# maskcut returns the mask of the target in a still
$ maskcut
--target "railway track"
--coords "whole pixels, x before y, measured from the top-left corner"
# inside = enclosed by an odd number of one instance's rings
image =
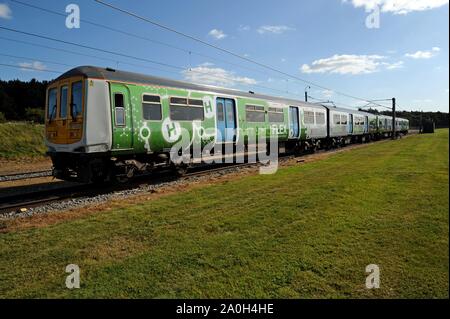
[[[114,184],[106,184],[101,186],[94,184],[81,184],[31,192],[14,194],[5,196],[0,196],[0,215],[16,211],[18,212],[42,205],[65,200],[84,197],[90,197],[127,190],[139,187],[142,185],[156,185],[173,181],[181,180],[208,175],[232,169],[248,167],[262,166],[262,163],[242,163],[238,164],[216,164],[217,168],[209,165],[202,165],[191,168],[181,176],[176,175],[173,170],[156,172],[138,176],[134,179],[125,184],[116,183]],[[303,157],[303,155],[285,155],[279,158],[280,163],[293,158]],[[331,151],[326,150],[320,150],[313,154],[327,153]],[[339,150],[351,147],[351,146],[336,149],[330,152],[338,152]],[[13,174],[9,176],[21,175],[19,174]],[[355,147],[362,144],[354,144]]]
[[[48,189],[4,196],[0,196],[0,214],[15,212],[25,212],[31,208],[65,200],[86,197],[90,197],[122,191],[140,187],[143,185],[156,185],[173,181],[184,180],[195,177],[198,177],[232,169],[254,166],[260,164],[256,163],[243,163],[241,164],[219,164],[219,167],[212,168],[206,165],[193,168],[185,174],[181,176],[176,175],[173,171],[164,171],[137,176],[135,179],[126,184],[115,183],[105,184],[101,186],[94,184],[84,184],[65,186],[58,188]]]
[[[0,182],[7,182],[34,178],[47,177],[52,176],[52,170],[42,170],[40,171],[26,172],[16,173],[10,174],[0,175]]]

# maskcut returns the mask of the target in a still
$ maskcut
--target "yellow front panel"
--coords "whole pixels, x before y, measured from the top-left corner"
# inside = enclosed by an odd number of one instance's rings
[[[48,142],[56,144],[72,144],[80,141],[83,134],[83,127],[85,104],[85,93],[84,79],[81,77],[73,77],[75,78],[64,79],[60,81],[52,83],[48,88],[47,93],[46,122],[46,135]]]

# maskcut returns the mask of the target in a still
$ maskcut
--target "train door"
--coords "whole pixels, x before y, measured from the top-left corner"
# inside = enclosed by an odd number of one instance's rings
[[[59,106],[58,110],[58,114],[56,118],[55,123],[57,134],[57,144],[67,144],[68,138],[67,133],[68,135],[67,125],[68,127],[68,122],[67,113],[69,101],[69,80],[64,81],[59,83],[58,90],[58,104]]]
[[[133,148],[133,144],[134,132],[131,106],[130,99],[130,93],[128,87],[124,85],[113,83],[110,84],[112,116],[112,148],[116,150],[124,150]]]
[[[216,103],[217,129],[218,133],[218,137],[217,142],[221,143],[232,142],[236,141],[236,127],[237,129],[236,110],[235,103],[234,99],[221,98],[217,98]]]
[[[289,126],[290,124],[290,130],[289,137],[292,138],[298,138],[299,136],[300,131],[299,120],[299,111],[298,107],[290,106],[289,109],[289,113],[290,121]]]
[[[353,118],[354,120],[353,114],[349,114],[348,129],[348,134],[352,134],[353,132]]]

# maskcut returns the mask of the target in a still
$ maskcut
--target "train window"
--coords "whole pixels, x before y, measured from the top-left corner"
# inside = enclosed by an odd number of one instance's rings
[[[64,118],[63,119],[67,117],[67,110],[68,92],[68,87],[69,86],[65,85],[60,88],[60,118]]]
[[[119,93],[115,93],[114,96],[115,117],[115,121],[116,125],[120,126],[124,126],[125,124],[125,111],[124,98],[123,94]]]
[[[123,94],[119,93],[115,93],[114,96],[114,104],[115,108],[124,108],[124,98]]]
[[[347,116],[345,115],[341,115],[341,125],[346,125],[347,123]]]
[[[224,109],[223,104],[222,102],[218,102],[217,105],[217,120],[220,121],[224,121]]]
[[[185,121],[204,120],[204,109],[200,107],[194,107],[175,105],[171,105],[170,108],[170,117],[172,120]]]
[[[203,106],[203,100],[195,99],[189,99],[188,102],[189,105],[192,106]]]
[[[284,121],[284,114],[282,113],[270,113],[269,111],[269,122],[276,123],[283,123]]]
[[[51,88],[48,92],[48,111],[47,116],[50,121],[56,117],[57,101],[57,89],[55,88]]]
[[[338,114],[334,114],[333,117],[333,123],[336,125],[340,125],[340,115]]]
[[[144,94],[143,97],[142,107],[143,113],[143,118],[146,120],[161,120],[162,118],[162,114],[160,98],[159,96],[150,95]]]
[[[75,118],[82,113],[82,98],[83,100],[82,93],[82,81],[80,81],[72,83],[71,94],[71,109],[70,107],[72,117]]]
[[[171,99],[170,97],[170,104],[183,105],[187,105],[188,103],[188,102],[187,98],[172,97]]]
[[[143,102],[154,103],[160,104],[160,97],[155,95],[153,95],[143,94]]]
[[[268,111],[269,118],[269,122],[276,123],[280,123],[284,122],[284,116],[283,109],[281,108],[269,108]]]
[[[161,104],[154,104],[148,103],[144,103],[142,104],[143,112],[143,118],[146,120],[162,120]]]
[[[317,112],[315,113],[316,119],[316,124],[321,125],[325,124],[325,113],[321,112]]]
[[[310,111],[305,111],[304,114],[304,123],[307,124],[314,124],[314,112]]]
[[[246,120],[249,122],[265,122],[265,113],[264,108],[263,106],[247,105],[246,106]]]

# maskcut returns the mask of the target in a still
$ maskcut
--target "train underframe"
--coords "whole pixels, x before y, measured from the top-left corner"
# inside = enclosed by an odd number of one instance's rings
[[[59,179],[87,183],[93,182],[98,183],[113,181],[126,181],[137,175],[147,172],[151,172],[160,169],[172,169],[182,175],[190,165],[186,164],[175,165],[170,159],[170,152],[165,152],[150,154],[136,154],[122,155],[118,156],[110,152],[98,153],[78,153],[50,152],[47,154],[51,157],[53,164],[53,176]],[[365,143],[382,139],[392,137],[392,133],[384,133],[367,134],[359,135],[331,137],[298,141],[287,141],[279,143],[278,148],[278,154],[293,154],[297,155],[313,153],[318,150],[329,150],[338,148],[357,143]],[[400,131],[396,133],[400,136],[407,134],[407,131]],[[233,159],[236,159],[236,149],[234,145],[233,150],[234,155]],[[270,146],[268,145],[266,151],[270,153]],[[244,155],[244,161],[248,161],[247,155]],[[245,154],[248,154],[248,146],[246,146]]]

